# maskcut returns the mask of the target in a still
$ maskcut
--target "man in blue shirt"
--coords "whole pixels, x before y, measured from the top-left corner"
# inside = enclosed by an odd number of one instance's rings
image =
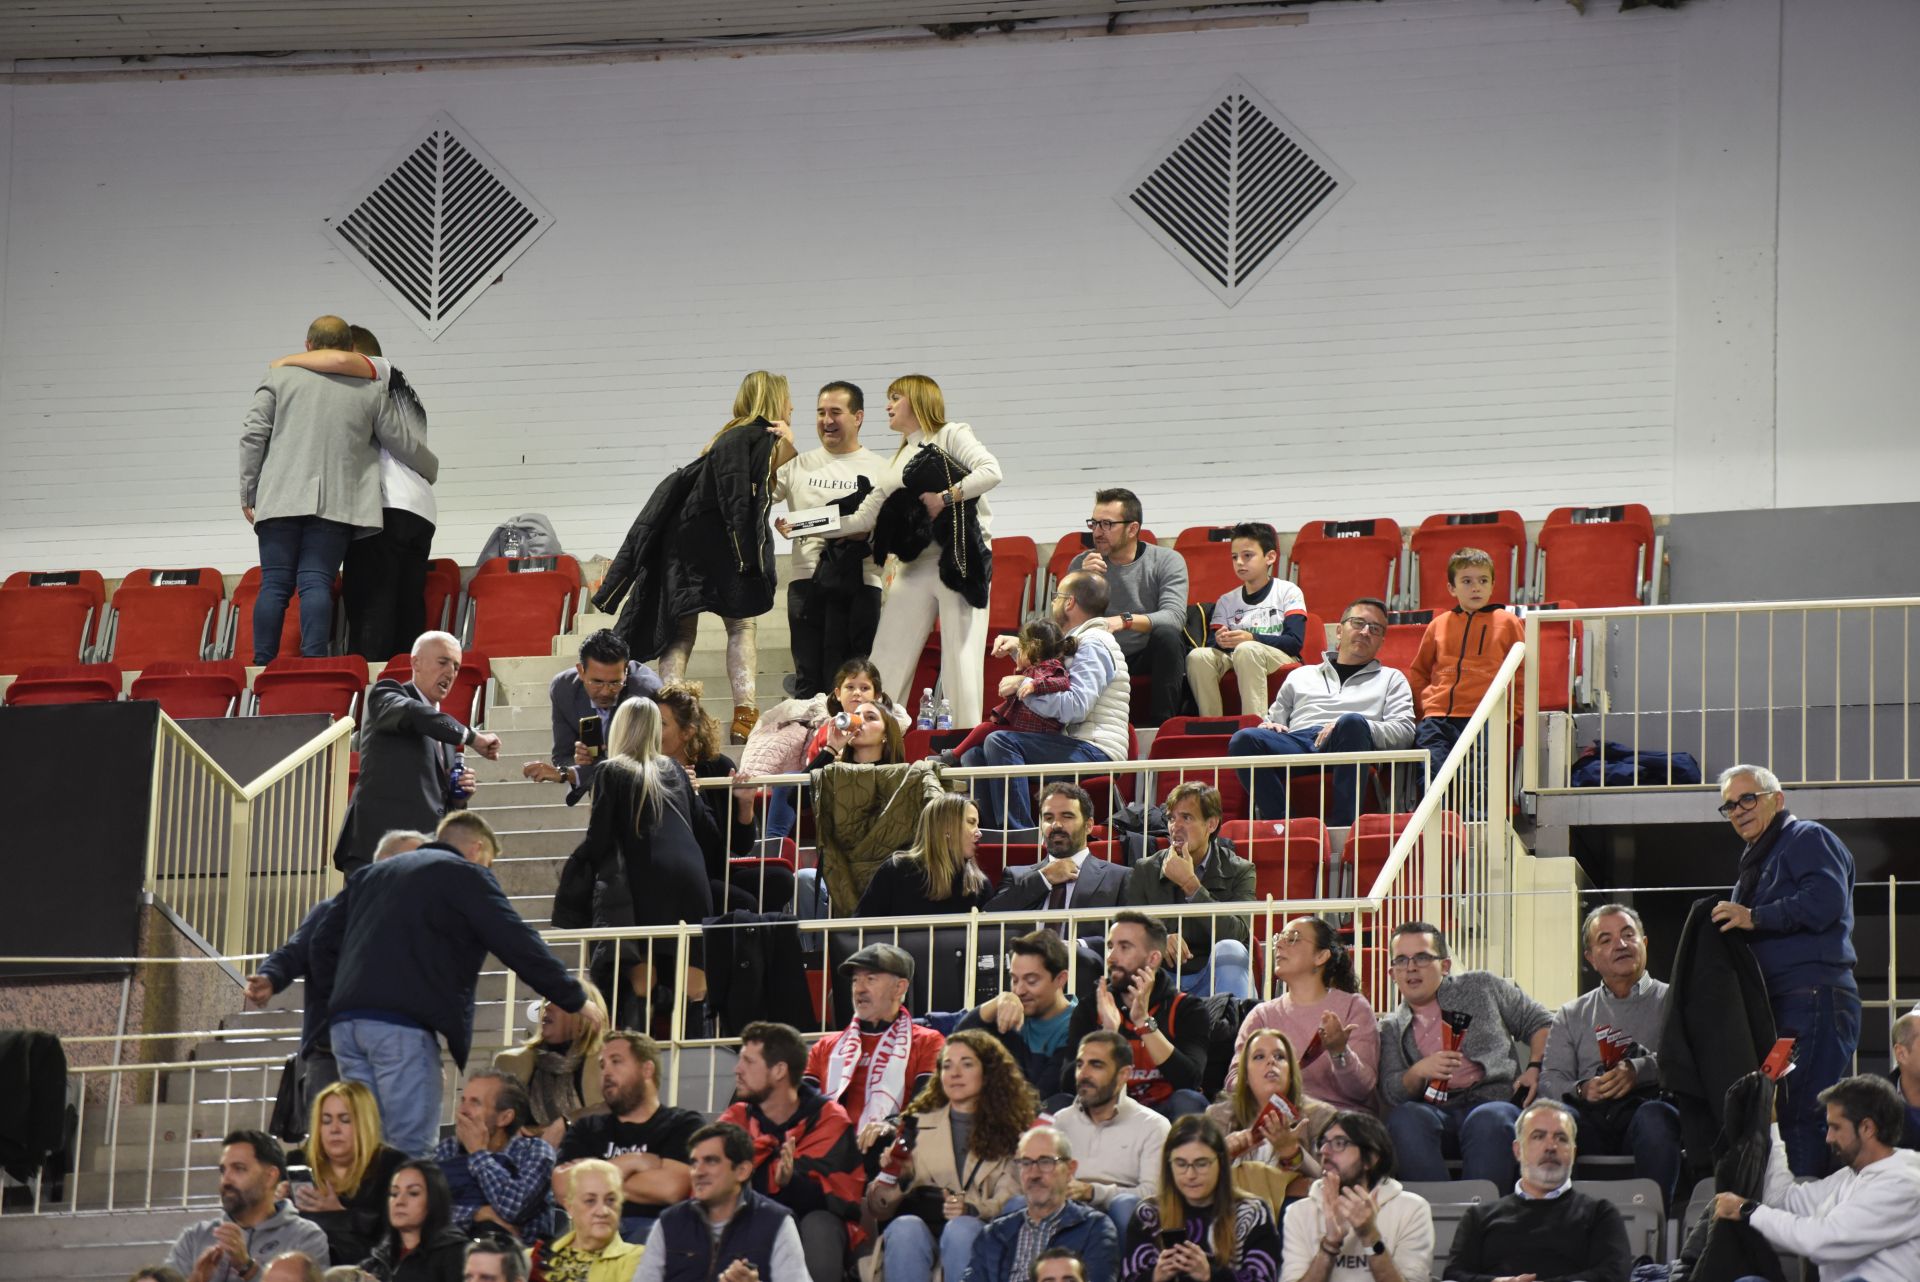
[[[1797,1176],[1823,1177],[1829,1169],[1825,1111],[1817,1096],[1850,1072],[1859,1037],[1861,1006],[1853,972],[1857,959],[1852,941],[1855,862],[1849,850],[1829,828],[1790,815],[1777,777],[1765,767],[1744,764],[1731,767],[1718,776],[1724,803],[1718,808],[1745,843],[1731,897],[1716,904],[1711,914],[1722,930],[1747,930],[1753,955],[1765,981],[1779,1036],[1796,1038],[1796,1069],[1784,1082],[1778,1120],[1792,1172]]]

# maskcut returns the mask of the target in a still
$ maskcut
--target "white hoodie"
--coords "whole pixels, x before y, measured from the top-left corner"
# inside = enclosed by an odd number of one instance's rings
[[[1752,1215],[1750,1225],[1775,1247],[1815,1261],[1822,1282],[1858,1278],[1866,1282],[1913,1282],[1920,1277],[1920,1221],[1914,1210],[1920,1203],[1920,1151],[1901,1149],[1858,1172],[1846,1167],[1817,1182],[1796,1184],[1788,1166],[1785,1148],[1775,1125],[1762,1204]]]
[[[1430,1206],[1424,1197],[1406,1190],[1391,1177],[1381,1180],[1372,1191],[1376,1202],[1375,1227],[1404,1282],[1430,1282],[1433,1276],[1434,1232]],[[1325,1231],[1324,1185],[1316,1182],[1311,1193],[1288,1207],[1284,1216],[1281,1282],[1299,1282],[1320,1251]],[[1372,1252],[1349,1231],[1329,1275],[1329,1282],[1371,1282],[1373,1275],[1368,1265]]]

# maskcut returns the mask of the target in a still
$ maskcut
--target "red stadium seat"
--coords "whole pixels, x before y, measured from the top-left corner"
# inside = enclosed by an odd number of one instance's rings
[[[1268,674],[1268,704],[1258,709],[1244,710],[1240,708],[1239,682],[1231,678],[1221,680],[1221,689],[1223,712],[1228,715],[1253,717],[1253,724],[1257,724],[1271,705],[1286,677],[1300,665],[1316,665],[1321,662],[1325,652],[1325,626],[1319,614],[1310,612],[1306,617],[1300,663],[1286,665]]]
[[[1418,654],[1419,647],[1426,629],[1426,623],[1398,623],[1389,626],[1387,636],[1382,643],[1376,656],[1381,666],[1396,669],[1407,675]],[[1419,693],[1415,690],[1416,699]]]
[[[1527,535],[1524,521],[1516,511],[1502,510],[1493,512],[1429,515],[1410,536],[1409,545],[1416,559],[1415,609],[1440,611],[1452,608],[1457,603],[1447,583],[1447,562],[1456,550],[1474,546],[1489,553],[1494,561],[1493,601],[1510,604],[1521,600],[1527,572]]]
[[[113,702],[119,699],[123,688],[122,670],[111,663],[69,664],[32,666],[21,672],[5,692],[5,706],[30,706],[73,703]]]
[[[479,728],[485,724],[488,705],[487,688],[492,680],[491,665],[487,656],[475,650],[466,650],[463,654],[461,668],[447,697],[441,702],[440,709],[469,727]],[[410,655],[402,654],[394,657],[376,676],[376,680],[397,680],[404,683],[412,679]]]
[[[1397,575],[1401,551],[1401,530],[1397,523],[1387,517],[1363,520],[1310,522],[1299,531],[1291,548],[1287,577],[1301,589],[1310,610],[1329,618],[1339,618],[1338,612],[1353,600],[1367,595],[1391,602],[1397,589]]]
[[[253,619],[255,605],[260,591],[262,572],[256,565],[245,572],[233,591],[232,602],[233,615],[232,642],[226,653],[244,664],[252,664],[254,652],[253,643],[254,636]],[[299,599],[297,593],[289,601],[282,623],[281,638],[276,657],[299,657],[301,652]],[[341,578],[336,576],[333,586],[333,597],[337,605],[341,590]]]
[[[1231,526],[1197,526],[1185,529],[1177,536],[1174,549],[1186,563],[1189,576],[1188,602],[1210,606],[1222,596],[1241,585],[1231,562]]]
[[[1182,715],[1170,718],[1158,728],[1158,735],[1215,736],[1229,737],[1239,729],[1249,728],[1258,724],[1260,717],[1252,715],[1210,717]]]
[[[1245,819],[1249,812],[1248,796],[1236,772],[1227,767],[1193,766],[1154,771],[1154,804],[1161,805],[1176,786],[1189,780],[1210,784],[1219,790],[1226,819]],[[1167,734],[1164,727],[1155,737],[1148,751],[1148,760],[1175,762],[1188,759],[1226,756],[1228,738],[1220,735],[1197,735]]]
[[[98,572],[90,571],[15,572],[0,587],[0,672],[18,673],[27,667],[81,662],[90,656],[86,653],[97,641],[104,612],[104,582]]]
[[[904,742],[905,758],[910,762],[923,760],[941,750],[955,746],[965,737],[968,731],[955,729],[945,730],[925,730],[916,728],[906,732]]]
[[[475,578],[503,574],[556,572],[569,576],[576,589],[584,584],[583,570],[577,558],[566,554],[549,556],[535,556],[515,558],[494,557],[480,563],[475,570]]]
[[[468,645],[495,657],[550,655],[555,636],[566,632],[570,624],[573,599],[578,585],[564,572],[550,570],[476,575],[468,587]]]
[[[992,843],[982,842],[976,847],[975,860],[997,888],[1002,882],[1007,869],[1020,869],[1034,866],[1040,860],[1040,846],[1035,843]]]
[[[436,558],[430,562],[425,589],[425,622],[428,630],[450,631],[457,621],[458,607],[461,588],[461,575],[459,565],[450,558]]]
[[[124,670],[139,670],[156,661],[173,660],[189,661],[207,658],[222,629],[221,608],[225,599],[224,580],[216,569],[205,567],[194,569],[166,570],[139,569],[128,575],[113,595],[110,649],[111,661]]]
[[[1571,711],[1573,704],[1573,683],[1580,676],[1584,629],[1582,621],[1553,623],[1542,620],[1539,653],[1527,662],[1539,662],[1539,707],[1541,711]],[[1560,600],[1535,606],[1530,609],[1578,609],[1574,601]],[[1518,683],[1524,676],[1524,666],[1516,677]]]
[[[177,720],[192,718],[217,718],[238,715],[244,705],[246,690],[246,665],[234,659],[203,661],[163,661],[148,665],[132,683],[129,694],[130,699],[150,699],[158,701],[167,715]]]
[[[990,633],[1017,632],[1028,607],[1030,586],[1038,569],[1037,545],[1025,535],[992,539],[993,558],[988,621]]]
[[[367,665],[363,659],[348,657],[281,657],[268,664],[254,680],[255,715],[324,714],[336,719],[354,715],[367,685]]]
[[[1313,898],[1321,895],[1323,874],[1330,857],[1326,830],[1318,818],[1305,817],[1292,820],[1227,821],[1222,826],[1219,835],[1232,843],[1239,854],[1256,865],[1256,896],[1290,900]]]
[[[1089,842],[1088,850],[1091,855],[1107,862],[1125,864],[1125,854],[1120,842],[1113,840],[1094,840]]]
[[[1405,829],[1411,813],[1383,814],[1363,814],[1358,815],[1342,855],[1342,863],[1347,878],[1346,893],[1367,895],[1386,863],[1396,840]],[[1444,916],[1451,916],[1452,898],[1450,891],[1459,885],[1467,848],[1465,828],[1457,812],[1441,811],[1437,817],[1443,874],[1443,886],[1427,889],[1441,899]],[[1452,931],[1452,923],[1444,919],[1436,923],[1445,931]],[[1426,854],[1423,850],[1416,850],[1412,857],[1419,860]]]
[[[1542,572],[1532,580],[1542,600],[1575,598],[1590,608],[1634,606],[1652,599],[1651,584],[1660,569],[1655,563],[1656,542],[1651,515],[1643,504],[1629,504],[1606,507],[1553,509],[1536,540],[1536,560]]]

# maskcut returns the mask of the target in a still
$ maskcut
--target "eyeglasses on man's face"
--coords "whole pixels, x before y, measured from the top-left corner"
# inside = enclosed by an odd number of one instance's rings
[[[1341,1153],[1356,1148],[1356,1144],[1348,1137],[1344,1135],[1323,1135],[1318,1142],[1317,1148],[1322,1152]]]
[[[1364,632],[1379,637],[1385,637],[1387,626],[1359,616],[1349,616],[1342,620],[1343,624],[1357,631]]]
[[[1017,1173],[1024,1173],[1030,1169],[1044,1176],[1052,1175],[1062,1159],[1049,1156],[1038,1158],[1015,1158],[1011,1164]]]
[[[1764,796],[1774,795],[1772,791],[1751,791],[1729,800],[1717,807],[1718,812],[1724,817],[1731,817],[1736,811],[1743,812],[1752,810]]]
[[[1107,531],[1126,526],[1130,522],[1123,520],[1096,518],[1089,518],[1085,524],[1087,529],[1097,532]]]
[[[1391,970],[1406,970],[1422,968],[1435,964],[1443,959],[1433,953],[1423,951],[1409,955],[1393,957],[1389,964]]]

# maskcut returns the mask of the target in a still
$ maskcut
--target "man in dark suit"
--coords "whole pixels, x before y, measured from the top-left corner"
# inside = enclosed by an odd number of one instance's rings
[[[1092,825],[1092,799],[1084,789],[1070,782],[1058,781],[1047,784],[1042,793],[1039,823],[1044,859],[1034,867],[1018,871],[1007,869],[1003,886],[986,907],[990,912],[1119,906],[1128,871],[1124,867],[1090,855],[1088,840]],[[1104,933],[1101,924],[1095,923],[1089,933],[1096,937]]]
[[[522,769],[524,779],[563,784],[569,788],[566,801],[573,806],[589,789],[610,735],[612,716],[628,697],[654,697],[664,684],[651,668],[630,658],[630,650],[624,639],[610,629],[599,629],[584,638],[576,666],[556,674],[549,686],[553,741],[550,762],[528,762]],[[588,718],[600,720],[599,748],[591,748],[580,741],[580,727]]]
[[[449,808],[463,808],[477,781],[471,770],[461,773],[457,796],[452,773],[456,755],[469,747],[491,761],[500,755],[499,736],[474,730],[437,709],[456,679],[463,655],[459,640],[444,632],[423,633],[413,644],[411,681],[379,680],[368,697],[366,722],[360,732],[361,771],[333,856],[334,866],[349,875],[372,862],[373,853],[384,834],[394,829],[433,830]]]

